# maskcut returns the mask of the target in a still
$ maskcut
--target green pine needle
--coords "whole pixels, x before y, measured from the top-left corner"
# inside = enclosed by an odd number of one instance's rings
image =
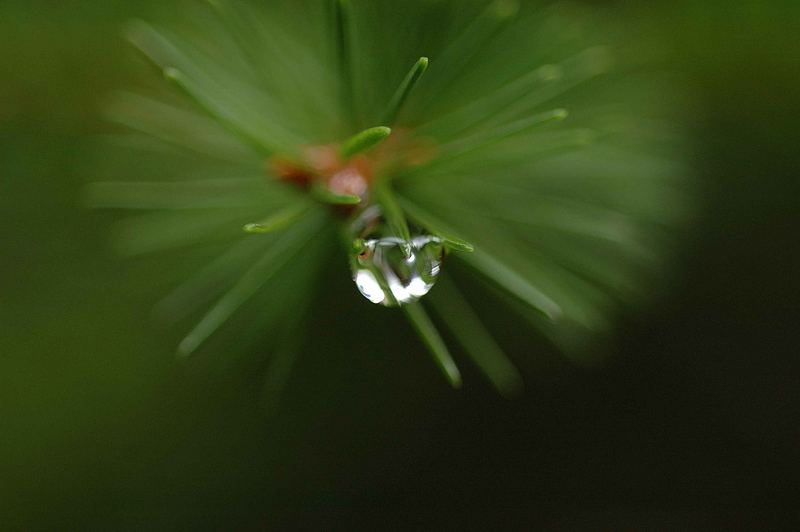
[[[564,314],[561,306],[520,274],[507,266],[485,251],[478,249],[472,254],[465,256],[465,261],[507,290],[509,294],[515,296],[541,312],[551,320],[556,320]]]
[[[383,120],[383,123],[394,124],[402,107],[417,83],[428,68],[429,62],[428,57],[421,57],[411,69],[393,96]]]
[[[332,0],[333,8],[334,46],[338,68],[342,106],[346,115],[353,124],[357,123],[356,103],[353,92],[353,78],[354,78],[351,49],[352,27],[352,18],[350,0]]]
[[[258,153],[241,144],[239,139],[223,128],[218,121],[185,109],[136,94],[123,92],[116,95],[107,105],[106,113],[110,119],[118,124],[153,137],[174,146],[208,157],[218,158],[225,161],[250,165],[254,168],[260,168],[261,160]]]
[[[297,204],[289,206],[258,222],[245,225],[243,229],[245,233],[252,234],[265,234],[282,229],[290,225],[305,214],[309,210],[310,206],[305,202],[298,202]]]
[[[359,154],[364,153],[372,149],[385,140],[391,135],[392,131],[389,127],[382,126],[378,126],[363,131],[355,135],[343,143],[340,152],[341,157],[346,160],[350,159]]]
[[[225,291],[224,287],[233,285],[241,273],[242,265],[252,264],[257,258],[273,242],[269,239],[249,239],[242,239],[221,255],[176,287],[153,308],[153,315],[156,320],[164,324],[173,325],[184,319],[205,305],[212,303],[215,297],[219,296]]]
[[[411,242],[411,232],[403,210],[397,202],[389,180],[384,178],[379,180],[374,185],[373,191],[375,201],[381,206],[383,215],[390,232],[394,236],[400,238],[407,243]],[[410,254],[410,244],[404,250],[408,257]]]
[[[438,315],[445,323],[473,361],[483,372],[501,394],[507,397],[512,397],[521,393],[523,386],[522,377],[519,371],[497,344],[453,282],[445,277],[439,281],[438,289],[431,296],[431,302]]]
[[[321,183],[315,182],[311,187],[310,191],[312,196],[319,202],[330,205],[356,205],[360,204],[362,200],[359,196],[343,194],[337,194],[333,192],[327,187]]]
[[[320,226],[323,219],[318,216],[310,216],[297,224],[270,247],[267,251],[211,309],[191,332],[182,340],[177,353],[182,356],[190,356],[218,329],[283,266],[287,264],[298,254]]]
[[[275,150],[264,143],[262,139],[252,134],[247,130],[238,126],[236,122],[227,118],[224,114],[215,109],[213,105],[209,105],[203,95],[202,88],[187,77],[178,69],[174,67],[166,67],[163,72],[165,79],[171,82],[212,117],[224,124],[233,133],[241,138],[250,146],[263,156],[267,157],[273,154]]]
[[[566,109],[559,108],[517,120],[511,123],[446,144],[440,147],[442,155],[440,161],[449,157],[460,156],[466,153],[483,148],[528,131],[533,128],[540,127],[553,122],[563,121],[570,115]]]
[[[503,24],[514,16],[518,12],[519,2],[515,0],[495,0],[455,39],[436,57],[438,68],[438,75],[428,87],[425,93],[429,96],[441,91],[459,77],[475,55],[479,53],[484,45],[498,30]],[[435,100],[430,97],[429,102]],[[429,104],[426,108],[431,108]]]
[[[462,384],[462,379],[461,374],[446,345],[429,317],[420,303],[406,305],[402,307],[407,317],[428,348],[435,361],[450,384],[455,388],[460,388]]]
[[[447,229],[443,228],[443,223],[410,201],[401,198],[399,201],[401,206],[414,222],[442,240],[447,247],[455,251],[471,253],[475,250],[474,245],[460,237],[455,236]]]

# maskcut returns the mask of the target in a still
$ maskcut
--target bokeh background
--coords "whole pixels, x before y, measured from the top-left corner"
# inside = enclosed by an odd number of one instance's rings
[[[109,129],[99,110],[109,92],[140,83],[142,71],[119,31],[126,19],[173,7],[166,1],[2,0],[0,8],[0,530],[213,530],[409,528],[681,530],[790,528],[798,517],[800,420],[798,197],[800,169],[800,9],[797,2],[605,2],[639,32],[643,47],[656,42],[668,51],[660,61],[685,80],[690,119],[692,162],[701,196],[701,214],[673,268],[667,289],[648,310],[627,316],[610,345],[608,363],[596,368],[575,368],[525,333],[526,326],[509,315],[492,316],[492,294],[476,284],[472,296],[484,302],[484,315],[526,372],[527,394],[514,402],[501,399],[473,373],[460,393],[448,388],[409,328],[392,314],[358,304],[342,315],[313,312],[307,324],[309,345],[294,372],[280,409],[270,414],[260,407],[264,360],[255,336],[244,354],[222,341],[188,364],[172,356],[182,330],[158,328],[150,319],[151,305],[206,257],[179,253],[132,259],[117,258],[109,244],[109,215],[85,210],[79,202],[96,136]],[[358,296],[338,269],[327,276],[324,305]]]

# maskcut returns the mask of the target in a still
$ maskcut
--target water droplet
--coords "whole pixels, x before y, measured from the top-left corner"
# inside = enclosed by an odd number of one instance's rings
[[[443,253],[442,239],[434,236],[415,236],[410,242],[394,237],[388,237],[363,241],[363,246],[357,246],[359,250],[352,259],[354,281],[360,292],[371,302],[389,307],[415,302],[429,292],[433,287],[440,272]]]

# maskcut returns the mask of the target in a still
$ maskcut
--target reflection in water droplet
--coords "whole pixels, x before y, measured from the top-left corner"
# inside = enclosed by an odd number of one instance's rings
[[[380,304],[384,302],[386,297],[381,287],[374,274],[368,270],[358,270],[355,275],[355,279],[354,279],[359,290],[367,299],[376,304]]]
[[[369,240],[364,243],[363,250],[352,259],[354,280],[360,292],[373,303],[388,306],[395,306],[414,302],[428,293],[433,288],[440,271],[443,252],[442,240],[433,236],[418,236],[411,239],[409,255],[404,250],[408,244],[400,238],[391,237]]]

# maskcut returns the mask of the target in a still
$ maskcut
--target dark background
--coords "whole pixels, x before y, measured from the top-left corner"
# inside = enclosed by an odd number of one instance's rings
[[[665,65],[686,79],[692,120],[692,161],[701,195],[701,213],[673,270],[668,290],[650,310],[626,318],[604,367],[576,369],[532,340],[526,326],[505,313],[496,316],[490,299],[482,306],[496,333],[527,372],[527,394],[515,401],[502,400],[468,369],[466,389],[456,393],[445,385],[411,331],[393,315],[357,303],[350,281],[336,268],[329,272],[318,309],[330,309],[340,301],[348,313],[312,312],[307,345],[279,411],[269,416],[258,405],[264,357],[256,345],[248,354],[230,352],[224,337],[191,364],[179,363],[171,354],[181,331],[155,328],[148,319],[152,304],[205,257],[177,254],[123,261],[108,246],[107,215],[82,210],[78,199],[94,134],[106,129],[97,107],[109,91],[134,84],[140,74],[118,29],[131,16],[145,14],[156,2],[7,0],[0,4],[0,485],[0,530],[92,530],[352,528],[439,528],[639,530],[788,529],[797,524],[800,427],[800,370],[798,362],[798,196],[800,100],[800,10],[795,2],[672,2],[668,6],[616,4],[622,17],[671,49]],[[493,297],[476,285],[473,298]]]

